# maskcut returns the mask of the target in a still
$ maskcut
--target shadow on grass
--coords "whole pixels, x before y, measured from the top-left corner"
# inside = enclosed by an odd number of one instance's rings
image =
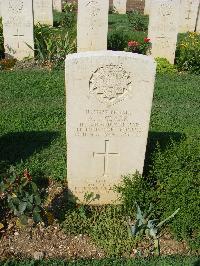
[[[197,261],[192,264],[194,266],[200,266],[200,257]]]
[[[157,145],[159,145],[159,149],[162,151],[164,151],[169,145],[172,141],[175,142],[180,142],[183,138],[184,140],[185,135],[177,132],[149,132],[147,144],[145,160],[144,167],[144,175],[146,176],[148,173],[149,172],[152,161],[152,156],[156,149]]]
[[[33,154],[49,146],[53,140],[57,138],[60,134],[58,132],[40,131],[28,131],[26,132],[14,132],[6,134],[1,137],[0,138],[0,173],[4,172],[11,166],[9,165],[13,165],[22,160],[25,160]]]

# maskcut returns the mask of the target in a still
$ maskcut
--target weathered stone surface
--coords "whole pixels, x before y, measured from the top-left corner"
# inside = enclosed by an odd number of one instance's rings
[[[33,0],[34,18],[34,24],[40,23],[41,24],[49,25],[53,25],[53,4],[52,0]]]
[[[0,17],[2,17],[2,9],[1,4],[2,0],[0,0]]]
[[[103,51],[98,52],[88,52],[68,55],[66,59],[67,117],[67,174],[69,190],[73,195],[83,201],[85,193],[93,193],[101,197],[92,204],[107,204],[117,200],[117,195],[113,192],[112,188],[122,180],[122,176],[135,173],[137,169],[141,174],[143,169],[148,132],[151,109],[154,86],[155,70],[155,64],[152,58],[147,56],[123,52]]]
[[[107,42],[108,24],[108,20],[109,0],[91,0],[93,1],[85,0],[78,0],[78,11],[77,34],[77,49],[79,52],[84,51],[88,51],[107,50]]]
[[[180,23],[179,32],[183,33],[186,32],[191,31],[189,32],[194,32],[197,18],[198,8],[199,4],[199,0],[179,0],[181,1],[180,16]]]
[[[149,15],[150,13],[149,14],[150,10],[150,1],[152,0],[145,0],[145,4],[144,13],[145,15]]]
[[[150,9],[150,13],[148,33],[148,37],[150,38],[152,45],[152,50],[151,52],[154,57],[162,57],[168,59],[169,62],[173,64],[174,62],[176,46],[179,24],[179,22],[180,0],[155,0],[151,2]]]
[[[113,0],[113,6],[114,10],[118,12],[120,14],[126,14],[126,8],[127,0]]]
[[[33,19],[32,0],[2,0],[3,29],[4,41],[5,53],[6,57],[13,57],[19,60],[25,59],[23,58],[28,57],[34,57],[34,53],[32,49],[27,46],[27,44],[33,48],[34,48],[33,31]]]
[[[62,10],[62,1],[60,0],[53,0],[53,9],[59,12],[63,11]]]

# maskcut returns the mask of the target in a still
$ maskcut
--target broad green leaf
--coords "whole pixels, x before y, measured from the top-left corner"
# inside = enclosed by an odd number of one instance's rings
[[[35,201],[36,205],[40,205],[41,203],[41,199],[39,195],[35,195]]]
[[[27,202],[23,202],[23,200],[19,205],[19,211],[22,215],[26,209],[27,205]]]
[[[33,220],[36,222],[40,222],[41,220],[41,216],[39,212],[33,212]]]

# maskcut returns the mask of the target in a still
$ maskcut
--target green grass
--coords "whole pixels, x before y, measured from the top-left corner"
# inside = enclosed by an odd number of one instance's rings
[[[65,129],[65,110],[64,71],[56,71],[52,72],[44,71],[18,71],[14,72],[0,72],[0,82],[1,86],[0,97],[1,110],[0,119],[0,163],[4,162],[1,171],[3,166],[8,167],[11,163],[21,169],[28,168],[32,173],[40,178],[41,175],[50,176],[57,179],[63,179],[66,175],[66,167],[65,156],[66,152]]]
[[[200,101],[200,92],[199,88],[200,76],[195,75],[183,74],[172,74],[168,75],[157,75],[156,83],[156,87],[154,97],[150,131],[163,132],[167,132],[184,134],[188,135],[199,134],[199,123],[200,111],[199,107]]]
[[[55,179],[62,180],[66,177],[66,151],[65,128],[65,100],[64,77],[64,70],[51,72],[45,71],[18,71],[0,72],[0,85],[1,83],[0,98],[1,109],[0,116],[0,162],[2,171],[4,166],[9,168],[9,165],[14,164],[21,170],[27,167],[35,175],[41,178],[41,175],[50,176]],[[200,94],[199,87],[200,77],[196,75],[182,74],[175,75],[158,75],[156,81],[156,86],[151,121],[149,139],[150,145],[149,149],[153,150],[157,141],[166,146],[170,142],[170,138],[177,140],[184,136],[189,136],[199,134],[199,121],[200,113],[199,104]]]
[[[131,29],[130,28],[128,17],[126,14],[109,14],[108,21],[109,29],[115,29],[121,27],[119,28],[124,28],[129,29],[127,28]]]
[[[64,261],[60,260],[40,261],[9,261],[4,263],[0,263],[1,266],[63,266],[67,265],[69,266],[74,265],[81,266],[85,265],[92,266],[102,266],[106,265],[107,266],[111,265],[118,266],[199,266],[200,264],[200,259],[196,257],[164,257],[162,258],[152,259],[148,260],[142,259],[131,259],[127,260],[115,259],[93,260],[83,260],[71,262]]]

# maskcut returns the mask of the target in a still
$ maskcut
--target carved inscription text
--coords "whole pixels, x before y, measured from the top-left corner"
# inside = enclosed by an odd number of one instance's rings
[[[80,121],[75,129],[74,136],[80,136],[84,137],[88,136],[93,137],[101,136],[105,137],[120,136],[136,136],[141,135],[142,131],[142,126],[139,121],[135,121],[134,115],[126,110],[122,111],[113,110],[107,109],[101,110],[85,110],[86,117],[85,121]]]

